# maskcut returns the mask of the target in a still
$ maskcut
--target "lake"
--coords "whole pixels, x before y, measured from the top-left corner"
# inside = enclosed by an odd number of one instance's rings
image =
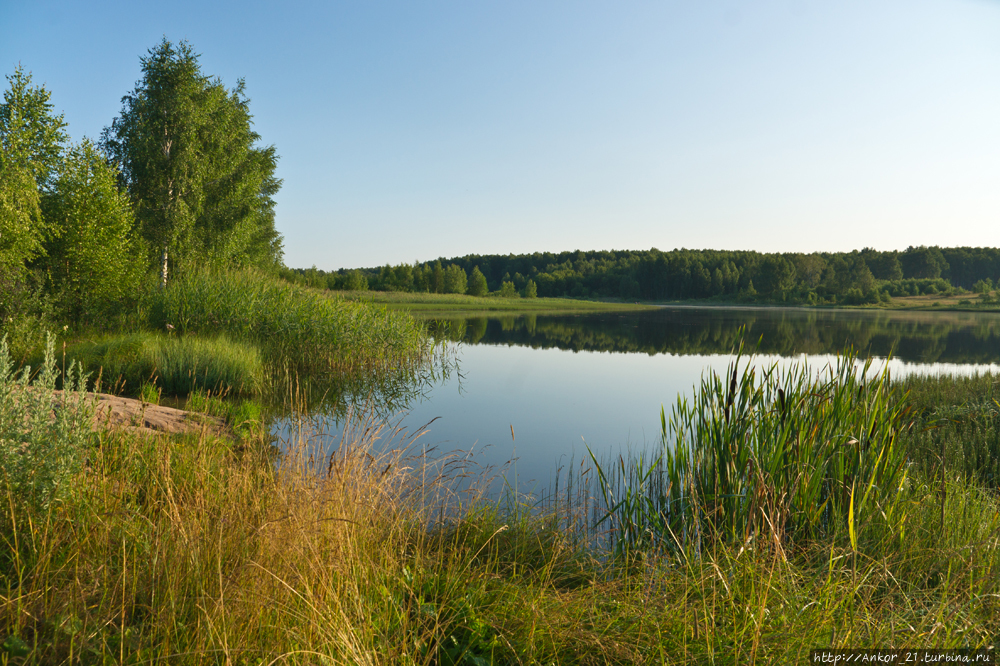
[[[667,307],[648,311],[587,314],[440,318],[427,321],[432,333],[451,350],[451,371],[431,380],[398,407],[398,422],[411,433],[430,423],[418,446],[444,452],[471,452],[478,464],[499,468],[512,461],[506,476],[523,492],[545,493],[558,471],[586,456],[588,446],[599,458],[659,446],[661,406],[669,413],[679,394],[689,394],[706,370],[724,371],[733,359],[731,352],[742,335],[749,349],[758,351],[754,364],[807,362],[817,370],[850,347],[888,363],[894,376],[910,373],[970,373],[1000,370],[1000,313],[851,311],[784,308],[717,308]],[[319,426],[331,434],[341,431],[335,415]],[[336,447],[336,436],[330,436],[328,446]]]

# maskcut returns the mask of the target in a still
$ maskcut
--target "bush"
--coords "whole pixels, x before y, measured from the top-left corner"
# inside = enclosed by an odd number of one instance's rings
[[[85,379],[77,365],[71,363],[63,379],[63,392],[61,397],[55,393],[57,372],[53,338],[49,335],[46,342],[44,359],[37,377],[31,382],[31,367],[26,367],[16,374],[5,336],[0,342],[0,466],[2,473],[0,480],[14,499],[42,509],[57,495],[64,480],[79,469],[83,450],[91,431],[93,407],[86,398]]]

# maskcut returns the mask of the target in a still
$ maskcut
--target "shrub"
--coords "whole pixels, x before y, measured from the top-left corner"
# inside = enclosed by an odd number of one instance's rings
[[[85,393],[86,378],[81,373],[79,366],[71,363],[64,376],[62,397],[55,393],[57,372],[53,337],[49,335],[46,342],[44,359],[35,381],[31,382],[31,367],[26,367],[16,374],[5,336],[0,342],[0,475],[0,483],[5,485],[13,498],[34,507],[45,507],[58,492],[63,481],[78,470],[83,450],[91,431],[93,408]]]

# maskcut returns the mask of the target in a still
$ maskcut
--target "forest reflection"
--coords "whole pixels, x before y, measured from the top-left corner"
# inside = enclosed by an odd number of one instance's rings
[[[785,356],[838,353],[852,346],[864,355],[884,357],[890,354],[903,361],[923,363],[1000,364],[1000,314],[960,312],[898,312],[871,310],[827,310],[784,308],[670,308],[652,311],[569,315],[537,315],[434,318],[427,323],[434,338],[476,344],[509,345],[582,351],[688,355],[729,354],[744,328],[747,342],[760,341],[760,352]]]

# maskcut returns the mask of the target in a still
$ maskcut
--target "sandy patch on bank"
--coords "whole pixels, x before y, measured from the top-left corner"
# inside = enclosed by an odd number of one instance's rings
[[[101,393],[88,393],[88,398],[95,402],[94,429],[121,428],[136,432],[177,434],[184,433],[198,433],[205,429],[220,433],[226,430],[225,421],[221,418],[164,406],[157,405],[130,398]],[[61,391],[56,391],[56,395],[61,395]]]

